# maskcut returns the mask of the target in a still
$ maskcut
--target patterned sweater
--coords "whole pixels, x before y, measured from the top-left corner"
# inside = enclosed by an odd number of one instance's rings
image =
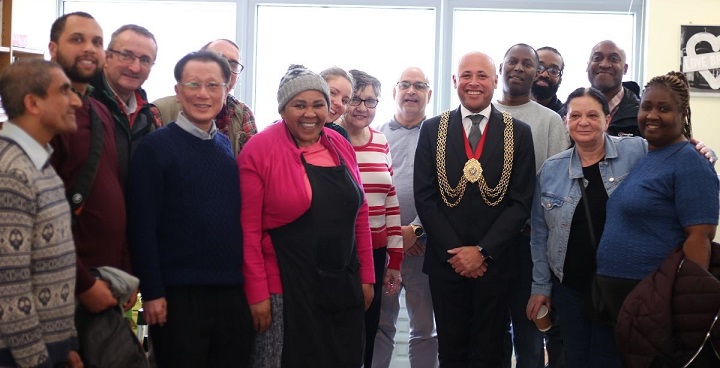
[[[399,270],[403,255],[403,246],[400,222],[400,213],[399,204],[394,184],[391,154],[386,138],[382,133],[370,127],[370,139],[364,146],[353,146],[356,153],[362,183],[369,207],[369,217],[372,239],[373,249],[378,249],[387,246],[387,252],[390,258],[388,268]]]
[[[70,348],[76,344],[74,322],[75,265],[76,261],[75,250],[70,226],[71,218],[63,184],[53,168],[47,162],[40,171],[19,144],[10,138],[0,137],[0,366],[41,367],[51,367],[66,360]]]

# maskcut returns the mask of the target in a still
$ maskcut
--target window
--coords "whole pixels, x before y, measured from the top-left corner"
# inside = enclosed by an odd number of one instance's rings
[[[562,54],[565,64],[561,85],[557,95],[562,101],[576,88],[589,86],[586,68],[591,49],[598,42],[604,40],[612,40],[626,51],[628,64],[634,60],[634,18],[633,14],[601,13],[594,14],[571,12],[530,12],[459,9],[454,11],[454,32],[452,54],[452,74],[456,71],[458,61],[462,55],[470,51],[481,51],[492,57],[498,69],[508,48],[517,43],[525,43],[537,49],[544,46],[554,47]],[[503,85],[502,76],[498,75],[498,87],[494,95],[494,101],[501,99]],[[623,80],[634,80],[634,68],[629,68]],[[451,109],[459,105],[457,94],[453,91]],[[480,37],[488,32],[492,29],[492,37]]]
[[[111,1],[93,1],[65,0],[63,10],[65,14],[81,10],[91,14],[103,28],[105,47],[107,47],[112,33],[122,25],[131,23],[143,26],[153,33],[158,43],[158,55],[149,77],[143,86],[147,93],[150,101],[166,96],[175,94],[174,66],[181,57],[188,53],[199,49],[208,42],[218,38],[236,39],[236,2],[146,1]]]
[[[280,80],[290,64],[302,64],[317,73],[332,66],[337,66],[346,70],[355,69],[361,70],[379,79],[382,84],[380,100],[373,126],[378,126],[390,120],[396,110],[392,94],[393,88],[403,70],[411,66],[417,66],[424,70],[433,83],[432,73],[435,62],[435,13],[434,9],[409,8],[289,6],[269,5],[259,5],[257,13],[257,40],[255,69],[254,106],[259,129],[261,129],[279,118],[276,95]],[[431,116],[433,112],[429,110],[427,115]]]

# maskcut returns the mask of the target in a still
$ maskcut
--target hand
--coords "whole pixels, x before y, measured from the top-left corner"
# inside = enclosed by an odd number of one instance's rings
[[[487,270],[487,265],[485,261],[485,257],[479,251],[476,246],[464,246],[462,247],[454,248],[447,251],[448,253],[453,255],[448,261],[456,272],[460,275],[465,277],[474,278],[482,277]]]
[[[406,255],[414,256],[418,256],[424,254],[426,249],[426,246],[418,239],[413,245],[413,246],[408,249],[404,250]]]
[[[123,311],[127,312],[133,308],[137,301],[138,291],[138,289],[135,289],[131,294],[127,302],[122,306],[123,310]]]
[[[701,141],[691,137],[690,142],[695,145],[695,149],[702,155],[706,157],[711,164],[714,164],[718,159],[715,155],[713,151],[709,148]]]
[[[530,296],[526,310],[526,315],[529,320],[534,320],[538,313],[541,306],[545,305],[549,312],[551,309],[551,301],[549,296],[534,294]]]
[[[271,312],[271,302],[269,298],[258,303],[250,305],[250,309],[253,321],[254,327],[257,333],[264,333],[270,326],[272,321]]]
[[[362,288],[364,299],[364,308],[366,312],[368,309],[374,297],[374,293],[373,284],[362,284]]]
[[[79,355],[76,351],[71,350],[68,354],[68,359],[65,365],[65,367],[72,368],[81,368],[85,367]]]
[[[167,302],[164,296],[161,298],[147,301],[143,301],[143,315],[148,325],[158,324],[162,327],[166,323],[167,319]]]
[[[385,295],[393,295],[397,294],[400,290],[400,286],[402,282],[401,274],[399,270],[392,269],[388,268],[385,275],[384,279]]]
[[[77,295],[81,303],[87,310],[93,313],[98,313],[118,305],[118,300],[113,296],[109,285],[106,281],[98,279],[95,282],[92,287]]]
[[[415,245],[416,242],[418,238],[415,234],[411,226],[407,225],[409,226],[401,226],[401,232],[403,240],[403,250],[406,251]]]

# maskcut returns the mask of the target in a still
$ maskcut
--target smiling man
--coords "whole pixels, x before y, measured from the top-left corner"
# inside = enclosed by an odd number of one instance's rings
[[[417,212],[428,237],[423,270],[428,276],[437,327],[440,367],[501,367],[503,359],[503,337],[508,321],[510,280],[515,276],[518,262],[515,240],[529,217],[535,178],[535,162],[531,130],[528,125],[500,111],[491,105],[494,90],[497,84],[495,65],[490,57],[480,52],[471,52],[461,58],[453,81],[462,105],[456,109],[424,121],[421,127],[414,162],[414,193]]]
[[[595,45],[591,52],[587,67],[588,77],[591,86],[601,91],[604,95],[609,104],[611,120],[607,133],[611,135],[622,136],[641,136],[637,121],[639,106],[639,99],[633,92],[622,86],[622,80],[628,69],[625,51],[612,41],[604,40]]]
[[[105,105],[112,114],[115,125],[115,136],[118,152],[118,156],[123,184],[126,182],[130,159],[134,149],[142,138],[155,128],[162,125],[161,121],[155,119],[148,102],[146,93],[141,87],[148,77],[157,55],[157,45],[154,35],[145,28],[134,24],[129,24],[122,26],[113,33],[106,51],[106,62],[102,73],[98,73],[91,83],[94,88],[91,95]]]
[[[185,55],[175,66],[176,92],[183,109],[176,121],[146,136],[139,145],[132,159],[128,188],[129,229],[133,266],[141,281],[145,318],[149,325],[158,367],[212,367],[247,366],[253,333],[249,308],[245,296],[241,271],[243,250],[240,221],[240,193],[238,168],[229,138],[218,132],[215,118],[224,105],[231,68],[224,58],[214,52],[200,51]]]
[[[219,131],[230,138],[233,148],[233,153],[236,157],[247,142],[257,131],[254,114],[248,106],[228,92],[225,104],[218,114],[215,120]],[[244,69],[241,59],[240,50],[236,43],[227,39],[217,39],[204,45],[200,50],[215,52],[227,60],[230,66],[232,74],[228,83],[228,91],[234,90],[240,74]],[[166,96],[153,102],[165,124],[175,121],[182,107],[176,96]]]
[[[555,112],[530,99],[531,88],[539,74],[539,58],[535,50],[527,44],[516,44],[508,49],[500,66],[503,83],[503,94],[501,99],[494,104],[499,110],[508,112],[514,117],[530,125],[534,144],[535,156],[535,169],[539,170],[545,160],[569,147],[569,136],[560,116]],[[527,317],[525,311],[532,281],[532,262],[530,252],[530,229],[527,224],[515,240],[517,249],[516,257],[519,263],[518,272],[512,283],[511,290],[510,312],[512,321],[513,339],[518,368],[531,368],[544,367],[543,335]],[[508,348],[506,360],[509,365],[511,353]]]
[[[428,278],[421,270],[425,256],[425,241],[426,237],[415,208],[412,180],[415,153],[421,125],[425,118],[425,111],[432,95],[428,78],[422,70],[416,67],[409,67],[402,72],[393,90],[393,95],[396,105],[396,112],[391,120],[380,127],[380,131],[386,136],[391,152],[396,192],[399,201],[402,233],[405,254],[400,268],[402,279],[400,287],[405,289],[405,301],[410,321],[410,329],[408,339],[408,354],[411,367],[437,367],[437,339]],[[372,367],[389,368],[395,343],[396,325],[400,307],[400,294],[386,294],[382,295],[380,321],[375,341]]]
[[[114,124],[110,113],[104,105],[90,96],[93,89],[88,83],[101,72],[105,61],[105,53],[103,49],[103,30],[92,16],[82,11],[60,16],[51,27],[49,48],[51,59],[59,64],[71,81],[72,89],[82,100],[82,105],[75,110],[77,131],[60,134],[51,141],[53,151],[50,162],[63,181],[73,213],[72,232],[76,249],[77,267],[75,292],[82,307],[78,309],[78,316],[84,315],[82,308],[92,313],[98,313],[118,306],[118,300],[112,293],[108,283],[94,278],[93,269],[103,266],[108,266],[130,273],[127,238],[125,199],[121,180],[113,129]],[[89,332],[80,329],[78,333],[81,343],[94,338]],[[122,306],[127,310],[134,305],[136,293]]]
[[[562,76],[565,64],[561,54],[558,50],[552,47],[546,46],[537,49],[537,53],[539,58],[539,65],[537,79],[532,83],[531,94],[532,98],[541,105],[546,107],[558,113],[563,107],[563,102],[558,99],[557,92],[562,82]]]

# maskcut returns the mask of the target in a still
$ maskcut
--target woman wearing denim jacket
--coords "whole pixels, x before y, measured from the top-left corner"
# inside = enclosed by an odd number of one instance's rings
[[[562,321],[565,359],[567,367],[620,367],[619,353],[616,346],[612,327],[593,319],[585,313],[585,298],[596,267],[596,245],[591,242],[590,231],[591,227],[597,243],[601,237],[605,219],[605,202],[638,160],[645,156],[648,150],[645,140],[638,137],[613,137],[606,134],[610,116],[608,104],[600,91],[593,88],[579,88],[569,95],[567,102],[567,127],[575,146],[548,159],[538,173],[531,217],[531,249],[534,267],[533,274],[532,294],[527,307],[528,319],[536,316],[541,305],[551,308],[550,298]],[[584,183],[590,209],[592,228],[588,222],[578,179]]]

